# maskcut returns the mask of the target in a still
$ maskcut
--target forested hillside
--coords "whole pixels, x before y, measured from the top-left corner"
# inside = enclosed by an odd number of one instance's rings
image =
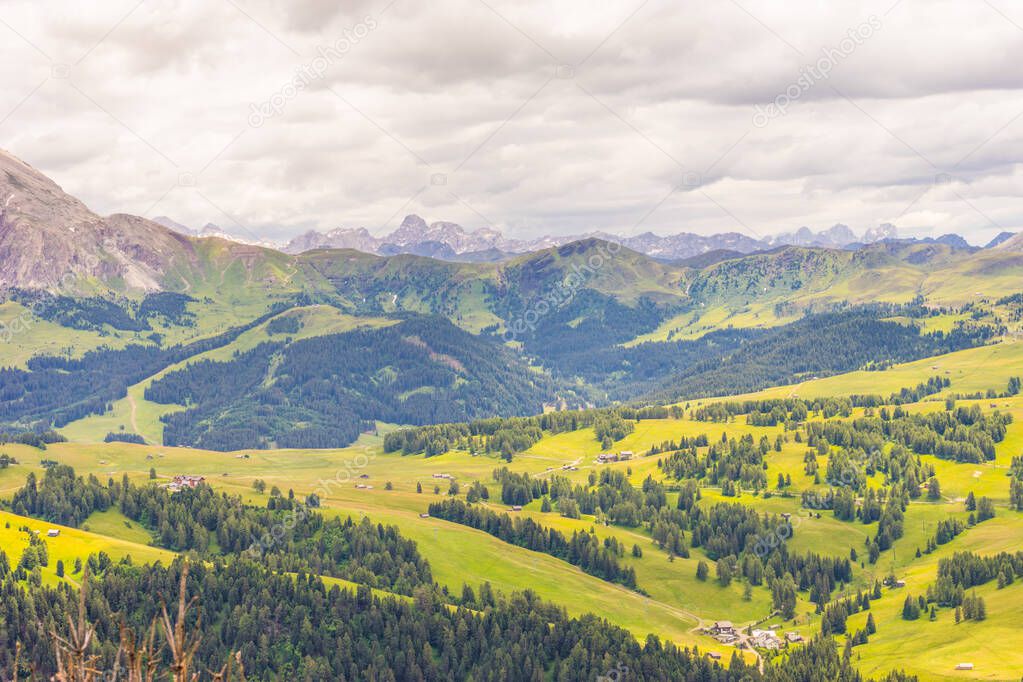
[[[165,442],[170,445],[190,445],[221,450],[274,447],[341,447],[354,441],[362,431],[373,430],[375,421],[414,424],[460,421],[483,417],[536,414],[554,397],[553,383],[541,374],[532,372],[509,351],[490,341],[469,335],[442,318],[413,318],[386,328],[310,338],[289,344],[283,341],[265,343],[226,362],[200,361],[165,376],[148,387],[145,398],[155,402],[188,405],[190,409],[165,416]]]

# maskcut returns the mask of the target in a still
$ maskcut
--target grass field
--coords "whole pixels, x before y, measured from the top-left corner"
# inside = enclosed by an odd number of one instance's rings
[[[492,508],[503,511],[491,472],[502,465],[535,476],[563,475],[580,484],[599,466],[628,470],[635,486],[648,476],[661,477],[656,458],[643,456],[653,445],[682,436],[767,436],[772,442],[783,428],[749,426],[741,419],[726,424],[698,422],[687,418],[644,420],[614,448],[637,453],[632,461],[600,466],[593,459],[602,449],[591,428],[547,436],[509,464],[497,458],[454,451],[430,458],[383,453],[381,435],[365,434],[355,445],[339,450],[282,450],[227,453],[122,443],[76,442],[53,444],[44,452],[24,446],[4,446],[20,463],[0,472],[0,498],[9,497],[30,470],[42,475],[40,459],[53,459],[104,480],[125,474],[143,484],[152,467],[159,483],[181,473],[204,475],[212,485],[262,505],[266,498],[251,487],[256,478],[300,497],[316,491],[327,514],[368,516],[375,521],[394,525],[417,543],[439,583],[457,593],[465,581],[475,587],[486,581],[501,591],[529,589],[575,614],[594,612],[642,637],[650,631],[676,642],[730,655],[732,650],[697,632],[699,626],[726,618],[743,625],[770,617],[770,594],[758,587],[747,602],[739,580],[726,588],[695,579],[697,561],[707,558],[700,549],[673,561],[653,543],[645,529],[597,525],[591,516],[575,520],[540,511],[537,500],[518,513],[566,533],[594,530],[599,538],[612,537],[643,550],[639,559],[626,552],[623,562],[635,568],[638,585],[648,596],[608,583],[552,557],[512,546],[482,532],[419,514],[447,493],[448,483],[434,474],[451,474],[464,485],[478,479],[489,486]],[[873,609],[880,629],[868,644],[854,649],[859,666],[870,674],[904,667],[926,679],[1014,680],[1023,662],[1012,634],[1023,602],[1023,587],[1017,584],[998,592],[991,584],[977,590],[988,597],[989,617],[985,622],[955,625],[946,610],[935,621],[904,622],[899,615],[906,592],[920,594],[933,579],[938,559],[965,548],[984,553],[1017,549],[1023,533],[1023,514],[1008,510],[1006,467],[1023,449],[1023,397],[976,401],[985,409],[1008,410],[1015,418],[992,463],[959,464],[926,456],[921,458],[935,466],[944,498],[936,502],[914,501],[906,512],[905,535],[872,566],[857,564],[852,589],[866,588],[892,571],[908,583],[904,590],[887,590]],[[802,396],[895,391],[949,370],[954,392],[999,387],[1023,365],[1023,344],[1010,342],[895,367],[884,372],[862,372],[761,392],[759,396],[798,394]],[[788,549],[846,558],[853,549],[863,557],[865,540],[876,532],[877,525],[838,521],[829,511],[818,517],[800,507],[799,493],[815,484],[803,471],[804,444],[789,440],[766,456],[768,484],[772,486],[779,473],[792,477],[791,496],[743,493],[737,498],[724,498],[716,487],[703,487],[703,503],[739,502],[765,513],[792,513],[796,529]],[[91,516],[82,530],[62,532],[59,543],[51,543],[51,556],[67,558],[102,549],[115,557],[130,553],[136,561],[167,560],[172,554],[148,546],[149,533],[113,511]],[[970,491],[994,499],[998,517],[970,529],[930,555],[914,556],[933,534],[937,521],[953,516],[965,518],[962,500]],[[811,636],[820,625],[811,604],[800,599],[796,621],[782,625]],[[64,431],[85,441],[108,428],[97,423],[91,432],[79,423]],[[907,410],[943,410],[944,401],[929,399]],[[8,530],[3,546],[22,547],[28,539]],[[973,662],[977,669],[968,674],[951,671],[959,661]],[[862,615],[850,619],[850,630],[862,627]],[[355,489],[356,481],[374,486],[370,489]],[[380,425],[381,434],[394,426]]]
[[[20,528],[27,527],[29,532],[37,531],[46,543],[49,557],[48,566],[42,567],[41,572],[44,584],[55,584],[63,580],[56,575],[57,561],[63,561],[65,568],[65,580],[74,582],[79,576],[73,574],[73,566],[76,558],[84,561],[90,555],[105,551],[114,561],[129,556],[137,563],[154,563],[160,561],[166,564],[173,559],[174,553],[158,548],[97,532],[90,532],[31,519],[0,510],[0,545],[13,563],[17,562],[29,542],[27,534]],[[59,537],[46,537],[49,529],[56,529],[60,531]]]

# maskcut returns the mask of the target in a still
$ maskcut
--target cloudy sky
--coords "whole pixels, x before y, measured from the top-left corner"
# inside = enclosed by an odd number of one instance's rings
[[[737,231],[756,237],[807,226],[820,230],[842,221],[859,233],[886,221],[917,237],[956,231],[977,244],[1004,230],[1023,230],[1023,6],[1009,0],[814,2],[631,0],[516,1],[508,0],[110,0],[94,3],[0,1],[0,146],[37,167],[99,212],[170,216],[193,227],[213,222],[239,234],[284,239],[309,229],[364,226],[378,234],[394,229],[407,212],[475,227],[493,226],[516,238],[607,229],[621,234]]]

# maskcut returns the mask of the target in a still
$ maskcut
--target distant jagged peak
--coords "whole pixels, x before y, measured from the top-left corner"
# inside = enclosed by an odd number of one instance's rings
[[[872,243],[880,241],[898,239],[898,228],[892,223],[886,222],[881,224],[874,228],[868,229],[863,238],[864,243]]]

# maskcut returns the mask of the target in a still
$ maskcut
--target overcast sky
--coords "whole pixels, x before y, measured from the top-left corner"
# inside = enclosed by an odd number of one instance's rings
[[[516,237],[608,230],[623,234],[738,231],[756,237],[807,226],[818,231],[841,221],[858,233],[888,221],[917,237],[957,231],[976,244],[1004,230],[1023,230],[1023,5],[1005,0],[842,2],[673,1],[347,0],[110,0],[86,2],[0,1],[0,145],[43,171],[98,212],[166,215],[193,227],[212,221],[231,231],[283,240],[308,229],[363,226],[378,234],[394,229],[407,212],[477,228],[490,225]]]

